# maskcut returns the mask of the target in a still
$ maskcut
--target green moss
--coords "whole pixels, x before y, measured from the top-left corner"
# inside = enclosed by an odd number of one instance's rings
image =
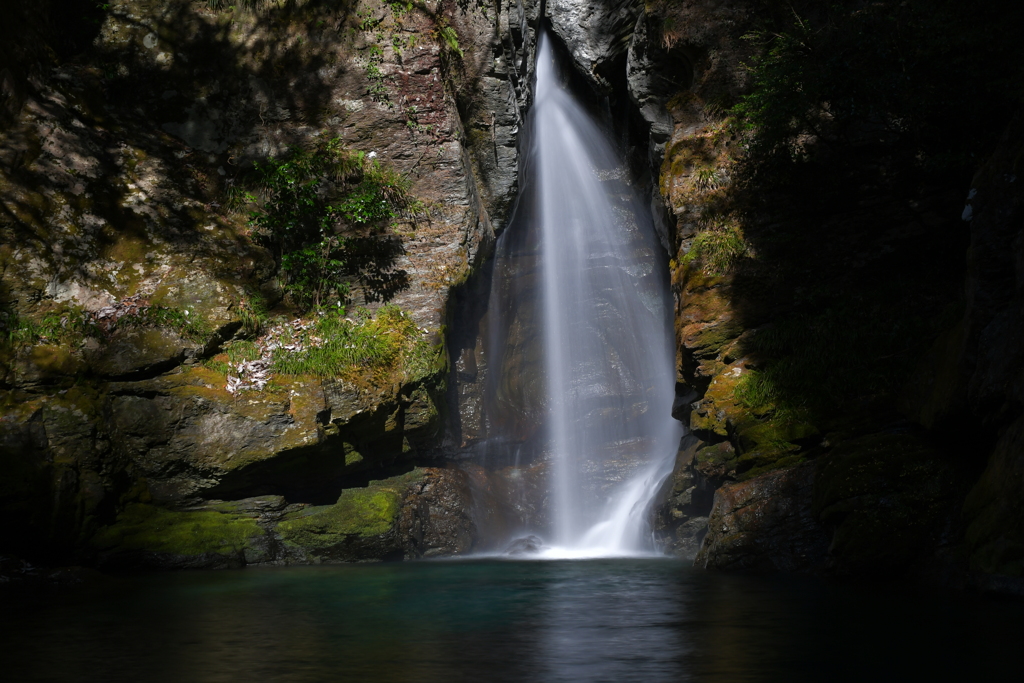
[[[353,466],[363,462],[364,456],[349,443],[344,443],[344,458],[346,467]]]
[[[807,460],[802,454],[785,451],[773,451],[766,452],[758,451],[740,457],[738,470],[743,470],[736,478],[740,481],[746,481],[771,471],[797,465]]]
[[[124,264],[137,264],[145,262],[145,254],[152,248],[151,244],[132,235],[119,235],[117,239],[102,252],[102,257]],[[131,268],[123,268],[120,273],[129,275],[133,272]]]
[[[49,344],[42,344],[33,347],[30,353],[29,360],[40,372],[43,376],[50,377],[62,375],[74,375],[82,368],[79,360],[73,356],[70,348]]]
[[[120,551],[131,550],[164,553],[182,556],[202,555],[207,553],[232,554],[239,552],[250,546],[253,540],[264,533],[254,520],[213,511],[178,512],[143,504],[130,504],[124,510],[113,525],[100,529],[93,538],[92,543],[97,549]]]
[[[309,508],[287,518],[278,525],[277,530],[287,542],[304,548],[321,549],[338,545],[348,536],[355,535],[365,537],[377,536],[387,533],[395,523],[400,504],[400,495],[391,488],[370,487],[365,489],[348,489],[343,491],[337,503],[331,506]]]
[[[701,448],[695,455],[696,465],[699,470],[706,473],[710,472],[731,473],[735,468],[737,458],[736,453],[729,442],[723,442]]]
[[[772,417],[764,421],[745,428],[737,434],[737,440],[742,451],[746,451],[769,448],[789,450],[793,443],[813,438],[819,434],[819,430],[812,424],[795,417],[783,414]]]
[[[734,399],[734,390],[744,373],[743,367],[735,367],[716,374],[703,398],[692,413],[690,426],[693,431],[714,433],[721,437],[728,437],[740,425],[756,420],[749,412]]]

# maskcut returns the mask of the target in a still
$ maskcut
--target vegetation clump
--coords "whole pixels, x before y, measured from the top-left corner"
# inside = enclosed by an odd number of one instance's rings
[[[422,204],[410,196],[408,179],[376,160],[374,154],[343,149],[340,139],[323,137],[310,149],[293,148],[289,154],[255,163],[247,189],[238,198],[250,205],[249,223],[254,241],[270,249],[277,260],[287,289],[300,309],[309,310],[347,301],[351,280],[362,284],[367,301],[388,300],[409,283],[407,273],[394,265],[404,251],[400,237],[389,231],[397,219],[413,217],[422,211]]]
[[[1014,38],[1001,27],[1022,24],[1024,9],[1019,4],[985,3],[972,7],[970,21],[964,21],[963,3],[941,0],[927,4],[838,0],[828,3],[762,0],[758,15],[761,27],[745,36],[756,52],[747,65],[753,87],[731,110],[746,140],[745,174],[763,186],[783,188],[798,180],[829,190],[827,194],[841,193],[866,181],[905,186],[925,176],[973,169],[977,151],[988,148],[1000,131],[989,124],[993,117],[1006,119],[1020,105],[1024,71]],[[971,96],[964,97],[962,87],[970,87]]]
[[[732,223],[718,222],[697,233],[694,238],[689,250],[680,260],[680,265],[685,266],[691,263],[700,267],[703,273],[710,276],[719,276],[729,271],[738,260],[749,254],[749,248],[739,227]]]
[[[364,310],[358,311],[353,318],[345,316],[344,310],[328,312],[316,319],[313,325],[294,336],[300,350],[292,350],[283,344],[273,351],[273,371],[283,374],[299,374],[356,379],[366,376],[382,381],[402,370],[409,380],[426,370],[436,352],[412,319],[397,306],[385,304],[374,316]]]
[[[135,329],[149,327],[162,327],[172,329],[191,341],[202,342],[207,340],[213,332],[212,327],[201,316],[187,310],[174,307],[158,306],[140,306],[132,313],[118,317],[111,329]]]
[[[20,316],[16,310],[0,310],[0,346],[13,347],[27,344],[48,343],[67,345],[73,344],[97,332],[97,327],[90,317],[81,310],[52,311],[44,315],[38,321],[28,317]]]

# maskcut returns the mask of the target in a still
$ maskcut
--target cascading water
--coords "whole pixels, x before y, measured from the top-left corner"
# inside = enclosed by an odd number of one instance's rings
[[[652,500],[672,468],[682,427],[670,414],[675,390],[667,285],[657,262],[653,225],[628,181],[611,141],[567,88],[552,40],[543,30],[539,37],[534,104],[527,123],[529,149],[525,151],[525,226],[512,225],[502,239],[508,241],[513,230],[533,231],[531,286],[541,310],[531,316],[541,332],[530,337],[530,343],[540,344],[544,379],[544,450],[547,461],[547,528],[524,529],[542,536],[548,545],[542,554],[549,557],[630,555],[655,550],[648,522]],[[498,335],[508,335],[508,326],[496,325]]]

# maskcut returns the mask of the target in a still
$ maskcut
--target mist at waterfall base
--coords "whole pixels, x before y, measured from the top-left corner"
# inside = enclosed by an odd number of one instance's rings
[[[667,275],[660,261],[653,223],[638,196],[609,135],[584,108],[567,85],[570,74],[544,31],[539,36],[534,100],[523,135],[528,144],[523,155],[523,179],[517,215],[497,245],[497,275],[492,290],[491,355],[502,358],[509,325],[501,316],[517,292],[509,261],[522,258],[522,245],[529,245],[538,286],[528,294],[539,311],[533,322],[540,330],[531,339],[542,362],[544,386],[541,445],[546,461],[546,518],[525,518],[512,535],[542,537],[511,545],[518,553],[526,549],[543,558],[630,556],[656,552],[649,521],[653,501],[672,468],[683,426],[671,417],[675,380]]]
[[[83,589],[31,595],[0,593],[0,657],[5,681],[102,681],[277,682],[371,681],[375,683],[528,682],[673,682],[970,681],[1017,681],[1024,664],[1024,611],[1019,603],[898,587],[838,585],[806,577],[755,577],[704,572],[672,559],[617,559],[570,561],[477,560],[186,572],[114,579]]]

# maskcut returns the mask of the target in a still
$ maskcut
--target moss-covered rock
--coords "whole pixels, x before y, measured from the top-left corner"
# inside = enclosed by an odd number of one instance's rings
[[[67,345],[47,344],[38,344],[19,349],[14,366],[14,381],[21,386],[31,386],[42,382],[69,381],[82,371],[85,366],[81,354],[75,349]]]
[[[465,475],[455,470],[428,468],[417,468],[406,474],[379,481],[371,481],[366,488],[345,489],[334,505],[310,507],[286,514],[275,528],[290,552],[309,561],[321,562],[381,560],[393,560],[411,557],[461,554],[471,550],[475,540],[475,528],[469,516],[470,496]]]
[[[756,422],[755,418],[740,402],[736,394],[736,390],[745,374],[749,372],[742,362],[738,362],[715,374],[702,399],[695,404],[690,420],[690,429],[699,434],[713,434],[720,438],[728,437],[738,426]]]
[[[344,491],[335,505],[308,508],[285,519],[276,527],[286,541],[314,553],[327,551],[340,545],[353,536],[367,538],[383,536],[391,531],[396,521],[401,500],[399,491],[393,488],[373,486],[364,489],[351,489]]]
[[[103,558],[103,563],[109,565],[156,565],[178,567],[240,566],[245,563],[246,551],[254,548],[265,535],[265,531],[252,519],[247,516],[207,510],[191,511],[175,511],[136,502],[125,507],[113,524],[99,529],[90,542]]]
[[[738,456],[732,444],[728,440],[712,445],[704,446],[697,450],[694,457],[694,468],[702,477],[716,488],[727,481],[736,479],[737,473]]]
[[[436,454],[444,422],[446,354],[444,331],[449,293],[485,259],[514,196],[521,93],[517,68],[531,48],[523,40],[534,31],[507,8],[390,7],[375,0],[359,0],[342,13],[316,2],[266,3],[245,12],[173,0],[112,0],[96,12],[95,40],[72,62],[47,64],[30,91],[23,88],[24,64],[16,64],[18,96],[4,99],[0,135],[0,393],[4,476],[0,478],[0,510],[16,519],[4,533],[28,547],[60,546],[71,555],[102,521],[127,551],[172,565],[232,562],[238,553],[156,546],[144,528],[159,523],[174,531],[238,516],[225,510],[191,509],[207,500],[279,495],[296,507],[324,502],[375,471]],[[232,336],[255,335],[252,304],[261,297],[271,310],[283,297],[274,257],[250,238],[246,215],[228,195],[254,161],[285,153],[321,134],[342,137],[408,181],[410,193],[429,210],[382,227],[395,240],[408,286],[394,295],[415,335],[387,374],[357,364],[351,373],[278,373],[262,390],[226,391],[228,373],[241,374],[231,354],[204,365]],[[468,525],[450,507],[463,499],[457,476],[438,474],[394,490],[418,502],[388,553],[446,552],[467,547]],[[301,557],[279,553],[261,541],[240,550],[246,562]],[[463,49],[458,56],[437,39],[439,22],[457,32]],[[49,48],[4,43],[0,55],[47,54]],[[351,304],[377,310],[380,302],[356,285]],[[454,541],[430,519],[450,520]],[[295,319],[285,302],[270,313]],[[269,529],[277,521],[263,515],[256,521]],[[370,29],[358,16],[379,16]],[[46,3],[36,17],[45,25]]]
[[[195,346],[187,342],[173,330],[158,328],[144,328],[120,331],[96,347],[87,355],[91,369],[99,375],[116,379],[130,377],[134,375],[156,374],[174,368],[182,362],[188,352],[195,354],[196,350]]]

